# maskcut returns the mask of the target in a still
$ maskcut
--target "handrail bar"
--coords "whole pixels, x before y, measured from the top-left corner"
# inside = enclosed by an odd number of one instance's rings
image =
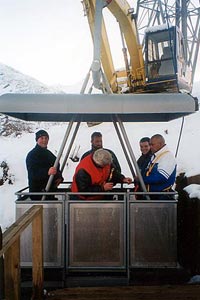
[[[30,223],[32,223],[32,227],[33,255],[32,259],[33,263],[32,274],[33,279],[32,280],[33,284],[32,297],[31,299],[42,299],[43,287],[43,205],[34,205],[27,211],[14,223],[3,233],[3,246],[0,252],[0,257],[4,255],[4,263],[5,293],[5,299],[14,300],[20,300],[20,237],[21,233],[25,230]]]

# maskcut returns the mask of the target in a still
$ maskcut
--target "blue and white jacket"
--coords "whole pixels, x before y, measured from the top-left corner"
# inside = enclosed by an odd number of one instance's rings
[[[144,176],[144,182],[147,186],[147,190],[151,192],[159,192],[164,191],[174,185],[176,177],[176,168],[177,166],[176,161],[173,155],[168,149],[166,145],[158,151],[153,155],[149,164],[147,168],[147,170]]]

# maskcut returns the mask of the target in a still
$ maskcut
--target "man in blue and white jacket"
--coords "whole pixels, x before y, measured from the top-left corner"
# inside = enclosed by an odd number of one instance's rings
[[[175,159],[173,155],[169,150],[165,143],[165,140],[163,136],[159,134],[155,134],[157,135],[152,136],[150,141],[150,145],[153,155],[149,164],[146,172],[143,176],[143,180],[147,187],[147,191],[152,192],[165,192],[173,191],[172,188],[175,182],[176,176],[176,169],[177,165]]]

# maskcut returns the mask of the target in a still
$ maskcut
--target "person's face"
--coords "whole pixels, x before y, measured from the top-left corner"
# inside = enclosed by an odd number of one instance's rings
[[[153,138],[152,140],[151,138],[150,145],[151,151],[154,153],[158,151],[162,148],[162,144],[160,140],[155,138]]]
[[[43,136],[39,137],[39,139],[37,141],[37,143],[40,147],[45,148],[47,147],[49,139],[47,136]]]
[[[91,141],[93,149],[96,149],[94,150],[99,149],[103,147],[102,141],[102,137],[94,137],[92,141]]]
[[[149,142],[145,141],[147,142],[140,142],[140,149],[142,153],[143,154],[147,154],[150,150],[150,146]]]

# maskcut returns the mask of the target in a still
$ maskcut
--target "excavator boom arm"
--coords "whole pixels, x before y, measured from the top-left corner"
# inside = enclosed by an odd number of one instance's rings
[[[144,63],[142,53],[142,49],[138,42],[137,31],[135,23],[132,19],[131,14],[131,8],[127,1],[123,0],[124,1],[116,0],[110,1],[104,1],[107,7],[116,19],[118,22],[123,35],[127,46],[130,59],[130,73],[132,78],[135,82],[143,80],[144,82]],[[117,74],[113,62],[110,46],[105,24],[104,19],[102,19],[101,38],[101,60],[105,74],[109,83],[110,83],[111,88],[114,93],[118,91],[117,78]],[[95,40],[94,36],[95,28],[95,14],[96,0],[83,0],[83,2],[93,40]],[[125,75],[128,77],[128,74]]]

